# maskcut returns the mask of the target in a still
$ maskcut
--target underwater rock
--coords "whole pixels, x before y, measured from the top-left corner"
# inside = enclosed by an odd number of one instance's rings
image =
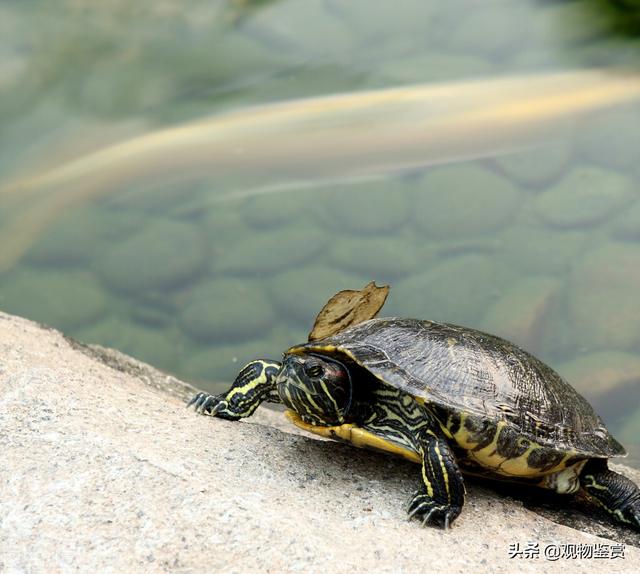
[[[303,57],[320,58],[324,60],[334,57],[341,59],[353,49],[354,36],[343,21],[330,11],[322,0],[307,0],[304,4],[275,2],[266,4],[254,12],[253,16],[240,23],[239,28],[243,33],[263,44],[267,51],[272,50],[278,53],[294,53]],[[308,25],[313,21],[313,26]]]
[[[548,277],[531,277],[517,282],[511,285],[506,293],[490,306],[481,323],[482,330],[500,336],[517,344],[530,352],[537,354],[539,345],[541,327],[551,307],[553,299],[560,285],[558,280]]]
[[[533,203],[534,210],[543,221],[552,226],[565,229],[590,227],[602,222],[631,201],[633,194],[633,184],[631,180],[613,171],[590,166],[578,166],[573,169],[559,182],[534,198]]]
[[[365,234],[389,233],[399,230],[408,219],[411,209],[409,193],[409,183],[398,179],[391,181],[376,181],[346,185],[335,186],[325,193],[318,194],[315,201],[317,208],[316,212],[318,221],[329,230],[357,235]]]
[[[46,229],[25,255],[26,261],[30,264],[46,267],[81,266],[96,258],[103,250],[106,243],[115,240],[121,240],[139,230],[143,218],[137,212],[114,210],[94,207],[74,209],[58,218],[50,227]]]
[[[588,399],[607,423],[614,424],[619,427],[622,421],[632,413],[640,403],[640,358],[636,354],[610,350],[606,350],[578,356],[570,361],[560,364],[557,369],[574,387]],[[640,442],[636,436],[630,440],[635,444]]]
[[[181,299],[180,323],[184,332],[190,337],[203,342],[224,342],[243,341],[262,338],[271,327],[274,319],[274,312],[263,285],[253,282],[229,279],[220,279],[203,282],[197,285]]]
[[[393,286],[393,294],[385,307],[384,316],[404,316],[478,327],[483,311],[494,302],[498,301],[506,290],[513,275],[510,271],[489,257],[481,255],[461,255],[434,266],[427,271],[403,280]]]
[[[494,68],[490,62],[477,56],[471,55],[455,54],[430,51],[429,53],[411,56],[406,54],[390,59],[385,59],[374,72],[376,75],[396,81],[409,82],[434,82],[484,76],[490,75]]]
[[[289,322],[295,326],[304,326],[309,332],[317,314],[330,297],[340,290],[352,288],[363,283],[363,278],[351,273],[341,270],[335,270],[328,266],[318,266],[295,269],[273,276],[270,282],[268,291],[278,310],[278,314],[282,321]],[[292,341],[289,345],[293,344],[299,341]],[[375,277],[368,276],[367,280]]]
[[[248,226],[239,206],[237,202],[224,202],[210,205],[204,205],[198,212],[201,217],[201,222],[202,228],[207,240],[210,245],[214,259],[224,254],[230,247],[256,232]]]
[[[207,253],[207,249],[204,238],[196,227],[185,223],[169,220],[153,219],[138,233],[113,246],[103,259],[97,262],[96,268],[105,283],[114,290],[131,293],[142,292],[149,289],[169,289],[184,285],[187,281],[203,271]]]
[[[330,263],[347,272],[358,273],[365,277],[371,277],[378,281],[391,281],[411,273],[418,267],[417,263],[419,259],[418,250],[413,242],[403,235],[383,238],[346,238],[332,243],[329,249],[328,259]]]
[[[278,323],[274,328],[263,334],[262,338],[249,341],[202,346],[192,349],[181,364],[180,373],[197,383],[201,387],[209,392],[218,393],[226,391],[242,367],[248,362],[257,358],[272,359],[276,360],[280,358],[284,350],[295,344],[306,341],[308,329],[296,329],[286,326],[282,323]]]
[[[578,148],[584,157],[590,162],[602,165],[615,170],[622,170],[635,167],[640,160],[640,106],[635,105],[601,113],[587,122],[579,135]]]
[[[611,242],[585,254],[583,258],[576,263],[569,279],[569,317],[577,340],[588,350],[612,348],[630,350],[640,343],[640,324],[637,320],[640,314],[640,250],[631,244]]]
[[[545,274],[549,275],[566,272],[585,247],[589,237],[587,233],[580,231],[551,229],[544,227],[541,223],[523,224],[513,225],[498,236],[498,240],[501,245],[500,252],[505,262],[527,274]]]
[[[294,268],[314,258],[324,247],[329,238],[315,227],[296,225],[289,225],[275,230],[262,232],[253,232],[228,245],[224,251],[217,253],[213,268],[215,274],[224,275],[230,274],[244,276],[256,277],[274,273],[289,268]]]
[[[284,195],[260,195],[249,198],[245,201],[240,210],[248,228],[254,230],[275,229],[298,222],[305,212],[311,212],[312,199],[310,190],[302,190],[295,192],[289,192]]]
[[[120,349],[126,349],[127,353],[136,358],[143,361],[151,362],[159,368],[174,372],[178,370],[184,339],[178,329],[166,328],[152,328],[134,323],[122,317],[112,314],[103,320],[91,326],[73,331],[74,336],[88,343],[93,343]]]
[[[640,242],[640,201],[637,201],[618,216],[607,226],[612,236],[618,240]],[[636,181],[640,182],[640,178]]]
[[[7,312],[18,313],[40,322],[71,331],[92,323],[99,319],[107,310],[108,297],[103,288],[94,276],[88,272],[68,270],[64,272],[32,270],[25,269],[9,273],[3,275],[0,285],[0,309]]]
[[[268,356],[264,340],[253,340],[246,342],[241,342],[234,344],[221,344],[198,349],[187,356],[182,369],[185,376],[209,392],[216,393],[226,391],[242,367],[251,360]],[[280,349],[276,357],[283,351]]]
[[[495,160],[496,165],[504,174],[518,183],[531,188],[540,188],[556,180],[566,169],[572,157],[574,147],[568,142],[561,142],[509,154]]]
[[[414,218],[419,228],[429,236],[442,239],[475,236],[496,231],[508,224],[514,216],[520,203],[521,197],[514,185],[504,177],[476,163],[457,166],[435,168],[426,172],[421,190],[415,195]]]
[[[339,0],[325,0],[325,4],[330,12],[347,24],[354,38],[363,42],[363,48],[375,49],[380,42],[388,48],[388,43],[395,40],[409,37],[415,41],[422,39],[427,36],[433,22],[433,16],[439,9],[437,4],[412,0],[396,0],[393,4],[385,2],[377,3],[375,11],[371,10],[371,0],[350,0],[346,2]]]
[[[640,409],[635,410],[637,411],[631,413],[626,417],[619,434],[620,441],[621,440],[637,446],[640,442],[639,438],[640,436]],[[635,451],[636,453],[640,452],[636,447]]]
[[[494,60],[505,59],[521,47],[529,34],[530,23],[532,19],[531,9],[526,3],[492,2],[485,2],[481,11],[475,12],[461,10],[458,14],[459,18],[447,31],[443,41],[448,48],[466,54],[482,55]]]
[[[637,354],[606,350],[579,356],[559,366],[558,369],[571,383],[575,387],[586,394],[605,393],[630,383],[637,382],[640,389],[640,358]]]

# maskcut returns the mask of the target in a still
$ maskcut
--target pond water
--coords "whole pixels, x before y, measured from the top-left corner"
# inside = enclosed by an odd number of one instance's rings
[[[511,339],[553,366],[593,403],[616,436],[627,445],[637,466],[640,425],[640,104],[629,103],[596,112],[588,121],[534,149],[410,170],[373,181],[326,182],[221,202],[210,200],[227,182],[213,172],[191,181],[135,179],[89,201],[62,203],[44,227],[33,227],[28,250],[0,272],[0,309],[51,324],[80,340],[114,347],[213,391],[223,390],[244,362],[255,357],[277,357],[289,346],[303,340],[323,303],[339,289],[360,287],[372,279],[393,286],[383,314],[426,318],[479,328]],[[0,181],[34,174],[131,135],[261,103],[398,86],[627,64],[640,56],[639,14],[603,8],[604,2],[495,0],[487,2],[404,0],[392,3],[365,0],[197,1],[56,0],[0,4]],[[0,235],[13,224],[29,233],[29,210],[46,199],[37,194],[16,200],[0,195]],[[10,251],[18,233],[5,235],[1,249]]]

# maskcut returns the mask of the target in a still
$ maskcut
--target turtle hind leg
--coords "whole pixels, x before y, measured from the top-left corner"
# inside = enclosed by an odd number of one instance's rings
[[[640,488],[632,481],[624,476],[609,469],[605,459],[592,459],[587,462],[580,476],[580,484],[587,497],[609,513],[614,520],[640,530]]]
[[[197,412],[229,420],[238,420],[252,415],[260,404],[265,401],[272,402],[280,402],[275,382],[276,376],[282,364],[276,361],[256,360],[249,363],[239,372],[230,389],[226,392],[218,395],[214,395],[202,392],[195,395],[187,405],[187,407],[194,406]]]
[[[422,456],[422,472],[423,486],[414,496],[409,506],[409,516],[421,520],[423,524],[435,525],[447,529],[460,513],[464,502],[465,491],[463,478],[450,448],[445,439],[429,429],[424,431],[420,441]]]

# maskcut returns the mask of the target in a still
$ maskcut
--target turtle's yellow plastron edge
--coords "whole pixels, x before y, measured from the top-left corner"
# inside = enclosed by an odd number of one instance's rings
[[[288,409],[285,414],[288,420],[298,427],[308,432],[327,438],[335,440],[341,440],[353,444],[354,446],[396,455],[416,463],[421,463],[421,456],[415,452],[401,447],[379,437],[351,423],[334,426],[318,426],[306,423],[302,420],[298,414]]]

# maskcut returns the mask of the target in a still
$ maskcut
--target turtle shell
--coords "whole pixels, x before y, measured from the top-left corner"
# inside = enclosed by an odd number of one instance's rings
[[[350,358],[385,383],[447,410],[478,415],[497,422],[504,421],[524,436],[544,445],[593,457],[624,456],[626,452],[620,443],[614,439],[590,404],[557,373],[538,359],[515,345],[498,337],[465,327],[423,320],[392,318],[376,318],[361,323],[324,339],[293,347],[288,353],[312,352]]]

